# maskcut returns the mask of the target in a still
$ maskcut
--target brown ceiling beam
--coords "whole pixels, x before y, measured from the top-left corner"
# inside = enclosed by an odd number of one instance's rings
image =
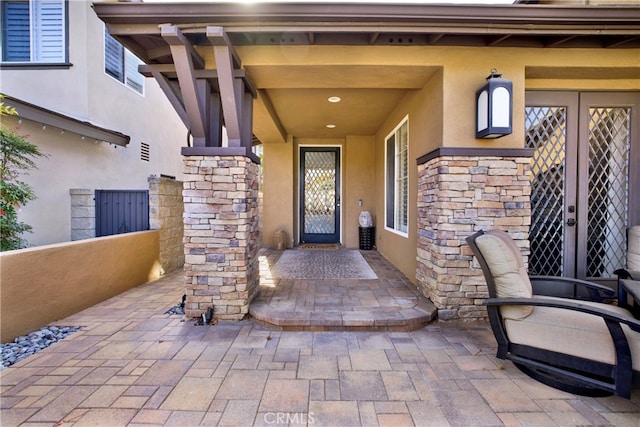
[[[604,47],[610,48],[614,48],[622,46],[630,42],[640,39],[640,37],[636,36],[637,37],[628,37],[622,40],[620,40],[616,42],[608,44]]]
[[[488,44],[488,46],[495,46],[502,42],[511,37],[511,34],[506,34],[499,37],[492,39]]]
[[[182,99],[188,118],[188,126],[194,141],[194,145],[206,145],[207,137],[207,127],[205,123],[203,108],[203,100],[198,88],[197,82],[194,73],[194,58],[200,58],[199,54],[194,57],[193,48],[190,43],[182,33],[178,27],[171,25],[162,25],[161,30],[162,38],[169,44],[176,69],[178,79],[182,95]]]
[[[180,88],[173,85],[167,77],[160,72],[156,71],[152,71],[150,74],[157,82],[165,95],[182,121],[185,127],[189,128],[189,119],[182,100],[180,96]]]
[[[178,78],[175,64],[140,64],[137,70],[146,77],[153,77],[153,73],[157,72],[161,73],[166,77],[170,79]],[[233,72],[234,78],[239,78],[243,80],[247,88],[251,93],[254,98],[257,97],[257,92],[254,85],[244,69],[234,69]],[[218,71],[215,69],[197,69],[193,71],[196,79],[218,80]]]
[[[287,141],[287,132],[278,115],[270,97],[265,89],[261,89],[257,92],[259,93],[259,97],[272,120],[276,128],[282,139],[282,140]]]
[[[170,57],[171,55],[171,51],[169,46],[164,46],[156,48],[147,50],[146,53],[147,58],[151,61],[156,60],[160,58],[166,57]]]
[[[546,44],[545,47],[557,47],[563,44],[576,38],[578,36],[566,36],[568,37],[563,37],[556,40],[552,42]]]
[[[241,145],[242,133],[242,122],[244,85],[241,80],[234,77],[234,70],[241,67],[241,63],[222,27],[207,27],[206,34],[212,45],[215,59],[224,120],[227,132],[229,146],[237,146]]]

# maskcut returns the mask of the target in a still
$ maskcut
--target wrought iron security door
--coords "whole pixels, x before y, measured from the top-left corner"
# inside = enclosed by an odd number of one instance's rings
[[[640,192],[636,185],[639,169],[638,158],[640,149],[637,134],[633,133],[638,121],[638,94],[607,94],[564,92],[527,92],[527,106],[525,112],[526,146],[535,150],[532,166],[532,220],[530,232],[529,270],[534,274],[575,277],[593,280],[607,280],[614,276],[613,271],[624,264],[626,253],[626,228],[640,220],[638,211]]]
[[[340,149],[336,147],[302,147],[300,153],[301,163],[300,184],[301,192],[300,196],[301,204],[301,241],[308,243],[339,243],[340,239]]]

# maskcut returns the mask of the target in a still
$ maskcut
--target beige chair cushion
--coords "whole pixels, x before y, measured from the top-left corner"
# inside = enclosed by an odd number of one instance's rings
[[[512,342],[572,355],[615,365],[616,361],[615,350],[608,330],[604,321],[599,317],[579,312],[556,308],[535,306],[529,316],[522,320],[505,319],[504,324],[509,338]],[[623,330],[629,342],[634,370],[640,370],[640,334],[623,325]],[[633,318],[631,312],[616,306],[592,302],[580,301],[580,304],[596,306],[624,317]]]
[[[496,293],[499,298],[519,297],[532,298],[532,287],[519,249],[513,240],[506,232],[495,230],[490,230],[477,237],[475,242],[483,255],[487,263],[496,286]],[[532,306],[502,306],[500,310],[502,317],[518,320],[527,317],[532,311]]]
[[[640,271],[640,225],[629,228],[628,241],[627,264],[627,269],[635,271]]]

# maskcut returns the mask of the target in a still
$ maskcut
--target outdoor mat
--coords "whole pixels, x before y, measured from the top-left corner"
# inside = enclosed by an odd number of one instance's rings
[[[285,250],[271,271],[274,278],[291,279],[378,279],[376,275],[359,251],[355,250],[324,251],[320,250]]]
[[[300,244],[297,248],[297,249],[306,250],[339,250],[340,248],[339,244],[327,243],[323,244],[311,243],[303,243],[305,244]]]

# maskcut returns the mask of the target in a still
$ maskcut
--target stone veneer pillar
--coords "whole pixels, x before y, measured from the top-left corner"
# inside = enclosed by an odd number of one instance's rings
[[[158,229],[160,233],[160,262],[163,275],[173,271],[183,266],[184,262],[183,232],[184,228],[183,219],[183,204],[182,195],[183,183],[172,178],[152,175],[148,177],[149,191],[149,224],[151,229]]]
[[[481,229],[502,229],[509,232],[526,255],[528,251],[528,235],[531,218],[530,193],[530,169],[531,149],[466,149],[442,148],[418,159],[418,223],[417,280],[422,292],[437,306],[440,320],[487,318],[486,308],[482,304],[484,299],[489,298],[486,283],[466,241],[466,237]]]
[[[95,197],[94,190],[90,189],[70,189],[71,211],[71,216],[70,221],[71,231],[70,236],[72,241],[83,240],[95,237]]]
[[[199,317],[212,306],[215,319],[241,320],[248,312],[250,302],[257,294],[259,287],[259,267],[257,255],[259,238],[258,213],[258,192],[259,188],[258,165],[248,157],[237,155],[213,155],[201,156],[184,156],[185,178],[183,188],[184,214],[184,236],[186,296],[185,315],[189,317]]]

